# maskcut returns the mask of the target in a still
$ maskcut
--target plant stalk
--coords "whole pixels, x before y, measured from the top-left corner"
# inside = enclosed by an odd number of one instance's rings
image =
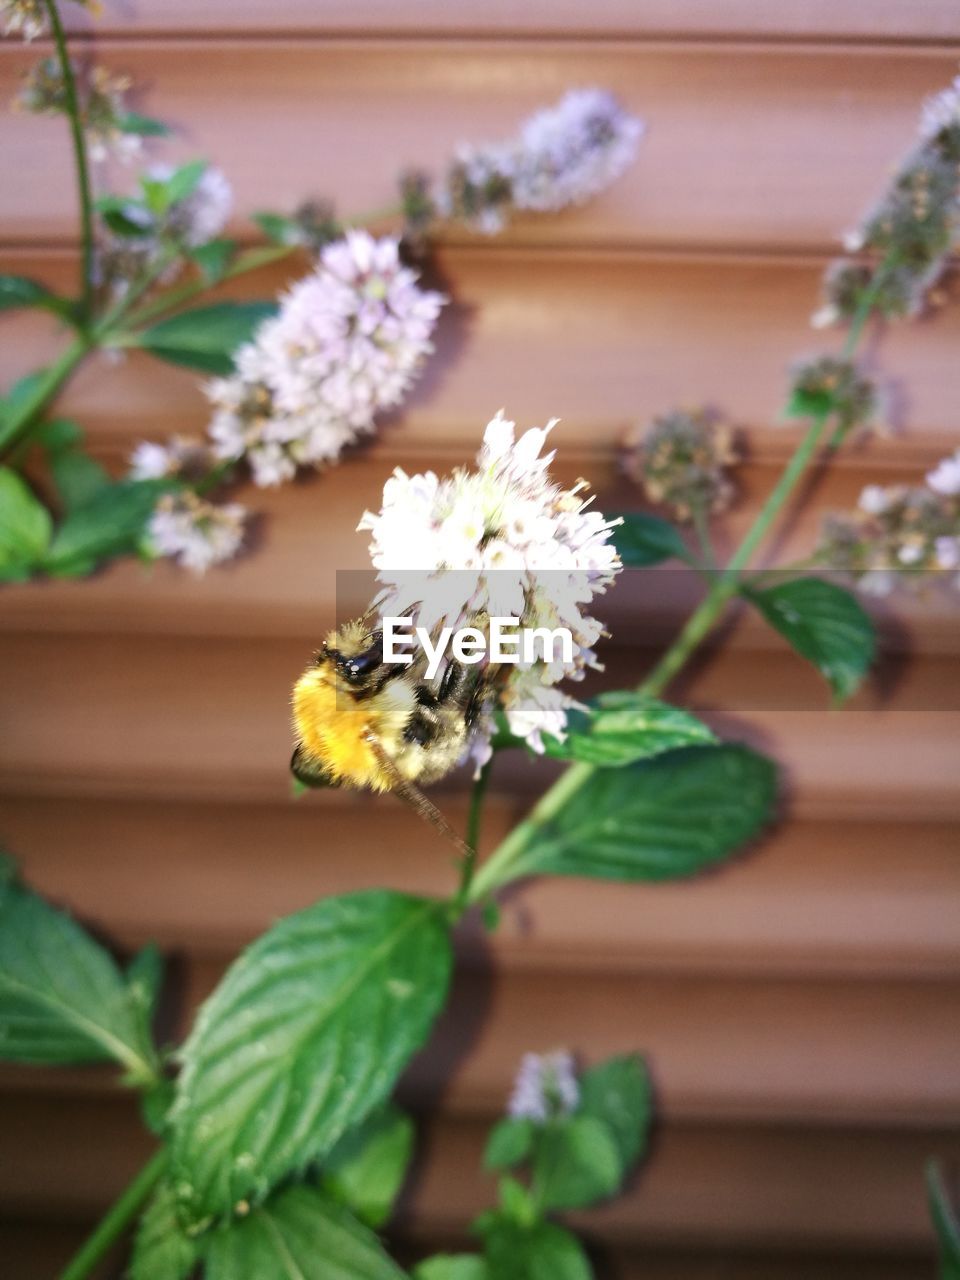
[[[59,1280],[85,1280],[132,1222],[165,1172],[168,1160],[166,1149],[161,1149],[153,1155],[118,1198],[60,1275]]]
[[[89,325],[93,308],[93,276],[94,260],[93,205],[86,141],[83,132],[76,81],[56,0],[44,0],[61,69],[74,158],[81,217],[82,258],[81,309],[84,325]]]

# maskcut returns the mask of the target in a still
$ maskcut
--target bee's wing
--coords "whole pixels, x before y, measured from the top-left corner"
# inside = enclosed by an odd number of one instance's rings
[[[297,746],[293,753],[290,764],[291,772],[296,779],[307,787],[316,788],[327,788],[336,787],[341,784],[319,764],[306,756],[301,746]]]

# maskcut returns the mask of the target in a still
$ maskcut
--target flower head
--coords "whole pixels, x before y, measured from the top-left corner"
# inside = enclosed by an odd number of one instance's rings
[[[246,510],[235,503],[217,506],[186,489],[179,493],[162,495],[148,524],[147,535],[148,546],[155,555],[173,558],[183,567],[200,575],[213,565],[231,558],[236,554],[242,543]]]
[[[729,506],[734,494],[734,487],[727,474],[727,468],[738,460],[733,431],[725,424],[717,422],[706,412],[689,412],[680,410],[660,416],[648,427],[642,428],[628,439],[624,455],[624,466],[628,475],[642,485],[649,500],[671,506],[679,519],[688,520],[699,510],[703,513],[720,511]]]
[[[555,211],[587,201],[615,181],[633,161],[644,127],[640,121],[624,112],[612,95],[599,89],[571,91],[556,105],[533,114],[522,126],[517,137],[500,143],[458,147],[451,167],[435,201],[442,216],[461,219],[479,231],[490,234],[503,230],[512,210]]]
[[[160,220],[157,231],[192,248],[205,244],[219,236],[226,226],[232,213],[234,200],[232,186],[223,171],[213,166],[207,166],[188,195],[182,199],[173,201]],[[174,165],[158,164],[150,167],[145,174],[148,180],[167,182],[175,172]]]
[[[419,288],[416,273],[400,262],[396,238],[375,239],[357,230],[323,249],[316,271],[296,284],[281,300],[279,314],[262,325],[253,339],[236,353],[236,374],[209,384],[208,393],[215,410],[209,431],[220,458],[248,457],[256,483],[270,486],[291,478],[299,465],[321,465],[337,458],[345,446],[373,429],[376,412],[397,404],[412,384],[423,358],[433,349],[430,337],[445,297]]]
[[[25,41],[29,42],[45,33],[47,29],[47,14],[43,0],[0,0],[0,29],[3,35],[21,35]]]
[[[862,254],[865,260],[854,262],[844,259],[832,265],[824,278],[824,304],[814,316],[814,324],[823,325],[852,319],[867,299],[875,310],[887,316],[915,316],[940,299],[936,288],[960,239],[960,79],[924,105],[919,142],[897,169],[887,190],[857,228],[844,237],[846,252]]]
[[[927,476],[928,487],[866,485],[854,513],[830,516],[825,520],[815,558],[826,566],[848,575],[864,593],[876,595],[888,595],[899,583],[920,581],[920,575],[939,570],[955,570],[960,562],[960,455],[945,460]]]
[[[165,444],[150,442],[139,442],[130,456],[130,475],[132,479],[143,480],[176,477],[200,477],[208,470],[210,458],[208,450],[202,441],[193,437],[175,435]]]
[[[508,1114],[515,1119],[529,1119],[539,1123],[574,1113],[578,1105],[580,1094],[573,1055],[566,1051],[560,1050],[541,1055],[530,1053],[523,1056],[508,1105]]]
[[[128,112],[123,98],[131,83],[129,77],[112,73],[101,66],[95,66],[88,71],[74,64],[80,120],[85,133],[89,155],[93,161],[100,162],[113,158],[127,163],[139,157],[142,146],[141,138],[124,127]],[[67,114],[67,93],[59,60],[51,57],[42,60],[27,73],[15,104],[20,108],[33,114]]]
[[[842,437],[859,428],[868,428],[875,425],[880,413],[881,401],[875,384],[863,375],[852,361],[829,355],[824,355],[798,362],[792,369],[792,394],[799,411],[807,404],[819,404],[834,416],[837,430]]]
[[[386,483],[380,512],[366,512],[357,528],[371,532],[370,555],[384,589],[375,604],[382,615],[398,616],[412,610],[418,625],[489,628],[490,617],[515,617],[522,628],[568,628],[574,645],[570,654],[560,657],[543,653],[533,662],[508,665],[498,683],[498,700],[513,733],[540,752],[543,732],[563,738],[568,709],[577,703],[555,686],[566,677],[581,678],[588,667],[598,667],[593,647],[603,633],[602,625],[584,611],[595,595],[606,590],[622,566],[609,536],[614,523],[589,508],[584,480],[567,491],[554,484],[546,473],[554,454],[540,455],[553,423],[515,436],[515,424],[499,414],[487,426],[475,471],[459,470],[441,480],[432,472],[410,476],[398,468]],[[494,707],[490,702],[482,708],[471,752],[480,763],[488,757]]]

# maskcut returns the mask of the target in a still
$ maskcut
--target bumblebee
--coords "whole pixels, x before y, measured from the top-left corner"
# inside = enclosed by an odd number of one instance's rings
[[[346,787],[395,792],[463,849],[463,842],[419,788],[446,775],[462,758],[488,689],[488,678],[475,666],[466,666],[451,658],[435,680],[425,679],[426,660],[421,656],[408,665],[384,663],[382,633],[360,618],[330,633],[313,661],[295,684],[292,697],[295,747],[291,761],[292,774],[309,787]]]

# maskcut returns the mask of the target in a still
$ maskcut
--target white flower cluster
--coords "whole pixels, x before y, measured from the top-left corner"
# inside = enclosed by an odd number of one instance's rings
[[[543,1124],[550,1119],[573,1113],[579,1104],[580,1093],[573,1056],[568,1051],[555,1051],[542,1055],[528,1053],[523,1056],[508,1106],[508,1114],[515,1119],[529,1119]]]
[[[193,437],[175,435],[165,444],[150,442],[139,442],[130,456],[130,477],[135,480],[147,480],[181,476],[187,473],[195,474],[199,477],[210,468],[210,455],[203,442]]]
[[[862,490],[856,510],[848,515],[833,515],[826,520],[816,557],[821,563],[851,576],[860,590],[874,596],[888,596],[898,585],[919,582],[920,575],[939,571],[954,574],[960,567],[960,449],[927,474],[925,486],[891,486],[869,485]],[[953,577],[952,585],[960,590],[960,577]]]
[[[950,86],[928,99],[924,105],[921,118],[920,137],[925,141],[934,138],[943,131],[960,126],[960,75]]]
[[[463,146],[456,151],[453,165],[435,201],[441,216],[462,218],[479,231],[491,235],[503,229],[511,209],[552,212],[589,200],[615,181],[633,161],[645,125],[622,110],[612,94],[598,89],[572,90],[555,106],[538,111],[523,124],[517,137],[511,141],[479,146]]]
[[[188,490],[179,493],[163,495],[150,519],[147,531],[148,545],[155,555],[174,559],[182,566],[200,575],[213,565],[232,558],[242,545],[246,510],[238,504],[215,505]]]
[[[345,238],[323,248],[316,271],[296,284],[281,300],[279,314],[262,325],[252,341],[236,352],[236,374],[211,383],[206,390],[215,409],[209,431],[218,457],[225,459],[247,458],[258,486],[277,485],[293,477],[299,465],[321,465],[337,458],[345,446],[373,429],[375,413],[398,403],[412,383],[423,358],[432,350],[431,335],[445,296],[419,288],[417,273],[400,263],[398,241],[390,236],[376,241],[364,231],[350,231]]]
[[[569,628],[574,644],[572,659],[513,664],[500,682],[499,700],[513,734],[526,740],[534,750],[543,751],[542,733],[564,738],[568,709],[578,704],[555,686],[565,677],[582,678],[587,667],[598,667],[593,647],[604,632],[601,623],[583,611],[595,595],[604,591],[622,566],[609,534],[615,523],[588,508],[584,482],[563,491],[546,474],[554,453],[540,456],[553,422],[515,438],[515,425],[500,413],[487,425],[476,471],[458,470],[442,481],[433,472],[409,476],[398,468],[385,485],[381,511],[365,513],[358,528],[372,532],[370,555],[384,589],[375,605],[384,616],[399,616],[413,609],[418,626],[479,626],[490,616],[517,618],[523,628]],[[480,765],[489,758],[492,706],[483,709],[470,752]]]
[[[4,36],[13,35],[20,35],[26,42],[30,42],[45,33],[47,26],[47,16],[42,0],[0,0],[0,30]]]
[[[161,230],[191,248],[203,245],[217,238],[225,228],[233,211],[234,199],[232,186],[223,171],[208,165],[190,195],[181,200],[175,201],[162,219]],[[168,164],[155,164],[147,170],[146,177],[152,181],[167,182],[174,175],[175,167]]]

